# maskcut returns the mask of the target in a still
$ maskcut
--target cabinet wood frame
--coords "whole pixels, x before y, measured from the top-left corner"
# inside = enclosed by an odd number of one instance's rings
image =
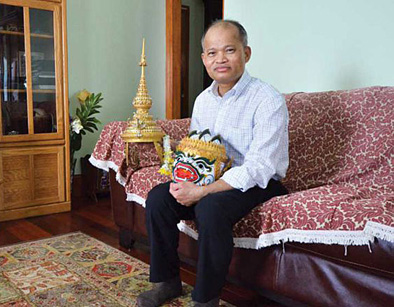
[[[66,22],[66,0],[0,0],[0,4],[24,7],[24,33],[14,35],[24,35],[25,45],[27,90],[26,88],[28,121],[28,135],[3,136],[0,124],[0,221],[9,220],[33,216],[67,211],[71,210],[71,187],[70,183],[69,126],[68,83],[68,56]],[[31,37],[53,38],[47,35],[34,34],[30,36],[30,21],[29,8],[53,11],[53,35],[55,68],[57,132],[51,133],[40,133],[34,134],[33,105],[33,92],[55,92],[55,90],[32,90],[31,58],[30,41]],[[4,155],[13,154],[17,155],[30,154],[30,165],[32,165],[35,155],[44,154],[49,152],[57,154],[58,159],[56,172],[59,184],[57,188],[59,197],[55,198],[39,199],[17,208],[9,208],[4,202],[4,180],[3,159]],[[30,176],[34,176],[34,170],[30,169]],[[0,109],[0,123],[2,121]]]
[[[65,139],[65,131],[68,131],[66,124],[64,119],[69,117],[64,116],[66,107],[68,111],[68,95],[64,95],[67,89],[63,84],[65,83],[63,71],[65,67],[62,63],[67,62],[67,53],[64,53],[65,49],[60,47],[66,43],[66,37],[61,33],[65,31],[66,23],[62,14],[61,9],[65,10],[65,4],[61,5],[54,2],[49,2],[45,0],[0,0],[0,4],[3,4],[23,7],[24,11],[24,39],[26,59],[27,99],[28,134],[14,135],[3,135],[2,128],[0,124],[0,149],[4,143],[58,139]],[[31,77],[32,75],[31,66],[30,17],[29,8],[49,10],[53,12],[53,24],[54,34],[53,38],[54,46],[55,70],[56,90],[51,91],[56,94],[56,114],[57,132],[34,134],[33,105],[33,91],[38,93],[43,92],[51,92],[46,90],[33,90]],[[0,109],[0,123],[2,120],[2,115]],[[1,104],[1,95],[0,102]]]

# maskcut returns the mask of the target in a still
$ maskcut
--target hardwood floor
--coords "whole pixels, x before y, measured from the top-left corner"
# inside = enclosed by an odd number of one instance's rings
[[[149,263],[149,252],[145,246],[137,244],[129,251],[119,246],[118,241],[118,230],[112,218],[110,199],[109,197],[99,198],[97,203],[92,200],[81,198],[77,198],[73,199],[71,212],[54,214],[37,217],[4,222],[0,222],[0,246],[35,240],[77,231],[81,231],[103,242],[147,263]],[[262,298],[252,291],[229,284],[223,289],[221,298],[237,306],[282,306],[271,301]],[[195,269],[185,264],[181,270],[181,277],[184,282],[193,285],[195,280]]]

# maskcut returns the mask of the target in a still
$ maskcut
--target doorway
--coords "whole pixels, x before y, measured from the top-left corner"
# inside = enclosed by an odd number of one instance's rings
[[[212,81],[206,73],[201,61],[201,46],[200,42],[201,36],[206,27],[213,21],[223,17],[223,0],[166,0],[166,118],[170,119],[190,117],[195,98],[202,90],[209,86]],[[201,24],[201,30],[197,35],[195,30],[197,21],[196,23],[193,7],[200,1],[203,10]],[[201,68],[200,76],[195,72],[199,64]],[[198,78],[203,80],[195,82]]]
[[[190,37],[190,6],[186,5],[182,5],[181,8],[181,118],[186,118],[191,116],[189,92],[189,73]]]

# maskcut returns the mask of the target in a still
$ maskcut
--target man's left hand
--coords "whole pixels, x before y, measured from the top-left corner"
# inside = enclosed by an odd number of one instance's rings
[[[169,190],[171,194],[177,201],[179,203],[183,205],[188,207],[193,205],[197,203],[201,198],[205,196],[205,191],[203,187],[197,185],[190,182],[183,182],[179,183],[171,183],[170,186],[170,190]]]

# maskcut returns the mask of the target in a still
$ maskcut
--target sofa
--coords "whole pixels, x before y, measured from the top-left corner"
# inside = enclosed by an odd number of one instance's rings
[[[256,291],[262,295],[287,306],[388,306],[394,303],[394,87],[377,87],[313,93],[291,93],[285,95],[289,111],[289,145],[290,163],[286,178],[282,181],[289,191],[288,195],[276,197],[258,206],[234,226],[234,250],[228,276],[229,281]],[[152,187],[170,179],[158,172],[160,161],[152,143],[130,144],[128,164],[124,155],[124,144],[120,136],[127,126],[127,122],[111,122],[104,127],[90,160],[94,166],[110,171],[111,199],[114,219],[119,228],[120,245],[130,249],[135,241],[147,243],[144,206],[147,194]],[[182,221],[178,226],[181,232],[179,250],[182,261],[194,265],[197,260],[197,231],[193,221]],[[163,131],[173,139],[179,140],[188,134],[190,119],[157,121]]]

